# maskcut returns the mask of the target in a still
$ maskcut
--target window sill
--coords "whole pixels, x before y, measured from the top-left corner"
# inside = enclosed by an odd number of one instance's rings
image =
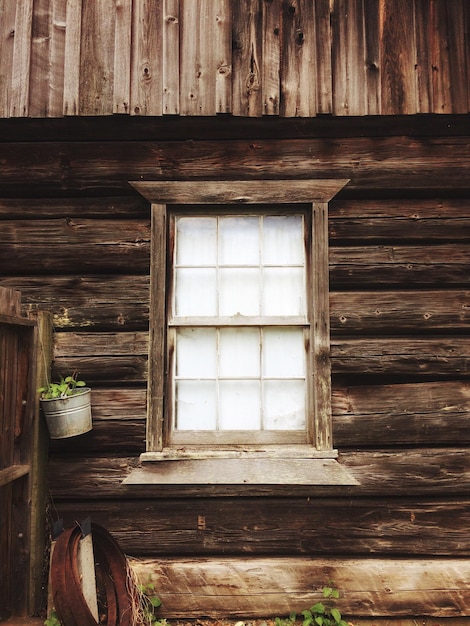
[[[175,463],[176,457],[159,457],[158,462],[152,462],[157,459],[148,457],[157,453],[146,453],[141,457],[142,465],[134,469],[123,482],[124,485],[193,486],[215,487],[220,486],[240,487],[252,485],[257,487],[294,486],[352,486],[360,484],[335,458],[318,457],[282,454],[276,457],[261,456],[258,451],[258,455],[248,454],[229,457],[225,456],[197,458],[182,457]]]

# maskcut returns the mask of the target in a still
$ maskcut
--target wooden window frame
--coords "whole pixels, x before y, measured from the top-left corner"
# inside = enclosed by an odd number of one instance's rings
[[[168,219],[170,211],[176,206],[211,205],[243,206],[297,204],[311,206],[311,239],[312,293],[308,294],[311,310],[310,366],[309,371],[313,430],[313,435],[307,446],[306,457],[332,458],[337,454],[333,447],[332,430],[329,309],[328,226],[328,203],[349,181],[342,179],[311,179],[313,180],[172,181],[131,182],[132,186],[151,203],[152,223],[151,238],[149,362],[147,405],[147,435],[146,452],[140,458],[145,461],[173,458],[197,458],[202,453],[191,450],[176,451],[166,448],[165,395],[167,380],[167,309],[169,284],[168,251]],[[290,446],[281,444],[278,451],[271,445],[264,451],[256,445],[256,454],[276,455],[280,450],[284,456]],[[230,456],[230,450],[204,451],[203,456]],[[243,452],[250,453],[249,446],[243,446]],[[294,445],[295,453],[299,455],[299,446]]]

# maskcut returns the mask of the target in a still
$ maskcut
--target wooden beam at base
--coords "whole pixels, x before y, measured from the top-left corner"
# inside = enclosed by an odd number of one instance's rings
[[[174,559],[131,559],[131,564],[144,585],[152,581],[163,604],[158,616],[168,618],[195,618],[205,616],[213,618],[263,618],[288,615],[291,611],[300,612],[322,599],[322,587],[332,581],[341,594],[336,606],[347,617],[404,617],[408,616],[461,617],[470,615],[470,559],[348,559],[268,558]]]

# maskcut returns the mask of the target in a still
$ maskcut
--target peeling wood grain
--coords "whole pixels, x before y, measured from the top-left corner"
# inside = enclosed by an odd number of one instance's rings
[[[470,603],[470,591],[465,583],[470,573],[468,559],[441,560],[437,559],[352,559],[342,558],[310,559],[266,558],[182,559],[150,559],[133,562],[135,570],[144,581],[152,580],[159,585],[159,596],[162,600],[162,617],[172,618],[204,615],[252,617],[287,615],[292,611],[298,612],[322,599],[321,590],[326,581],[334,580],[336,588],[344,591],[341,597],[341,609],[344,614],[358,616],[404,616],[422,614],[437,617],[449,617],[467,614]]]
[[[17,7],[15,19],[13,52],[12,65],[12,74],[10,104],[10,117],[25,117],[29,115],[29,87],[31,55],[31,45],[33,10],[33,0],[24,0],[20,3],[17,3]]]
[[[4,0],[0,5],[0,117],[5,118],[10,116],[11,85],[13,68],[14,40],[15,34],[15,20],[17,3],[16,0]]]
[[[79,114],[79,109],[80,89],[82,78],[80,68],[82,29],[82,0],[68,0],[67,4],[66,17],[64,72],[64,82],[63,111],[65,116],[69,115],[74,116]]]
[[[254,117],[263,115],[262,92],[262,57],[261,0],[241,0],[232,4],[232,36],[233,110],[233,115]]]
[[[163,7],[163,56],[167,61],[163,65],[162,71],[163,79],[163,114],[178,114],[180,110],[180,91],[179,78],[180,56],[180,0],[164,0]]]
[[[130,113],[130,86],[131,64],[132,24],[132,13],[133,5],[132,0],[117,0],[115,8],[116,13],[114,46],[115,52],[114,56],[113,89],[113,113]]]
[[[131,115],[144,115],[153,116],[162,114],[162,100],[164,71],[159,60],[162,56],[163,48],[162,0],[140,0],[133,2],[132,29],[131,105],[130,110]]]
[[[310,117],[316,115],[317,108],[317,85],[313,78],[317,73],[316,56],[316,10],[315,3],[299,0],[294,0],[282,5],[282,31],[280,59],[280,82],[281,86],[280,115],[287,117]]]

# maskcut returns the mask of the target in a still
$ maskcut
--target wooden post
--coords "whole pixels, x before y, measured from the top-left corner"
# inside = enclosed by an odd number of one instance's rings
[[[52,315],[47,312],[38,312],[35,316],[37,320],[36,345],[35,415],[32,439],[31,498],[31,551],[29,609],[31,615],[41,609],[45,546],[45,521],[47,497],[47,467],[49,440],[47,426],[44,419],[40,413],[36,390],[50,379],[50,372],[53,353],[53,336]]]

